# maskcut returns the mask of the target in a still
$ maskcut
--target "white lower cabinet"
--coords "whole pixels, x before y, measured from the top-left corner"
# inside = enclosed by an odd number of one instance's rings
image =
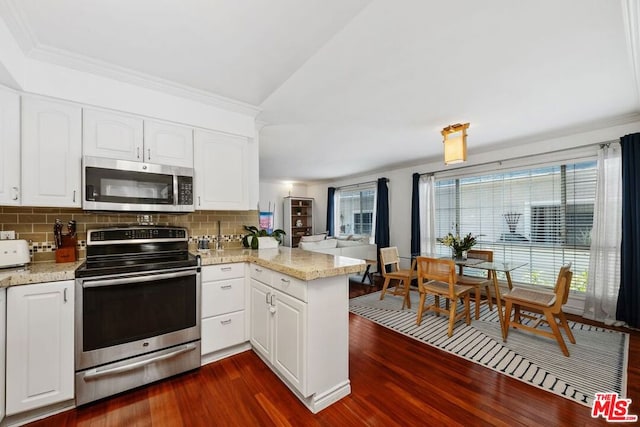
[[[315,413],[325,408],[350,393],[348,362],[348,337],[349,333],[348,314],[348,277],[344,275],[305,281],[250,263],[250,323],[249,332],[250,342],[254,350],[308,408]]]
[[[10,287],[7,292],[6,341],[6,414],[10,415],[64,401],[74,398],[74,281],[62,281]]]
[[[305,364],[307,343],[306,339],[307,335],[306,330],[307,302],[284,292],[304,298],[305,294],[306,283],[266,269],[262,267],[252,266],[251,293],[251,317],[250,340],[255,349],[298,391],[306,398],[311,394],[306,384],[306,368]],[[281,283],[295,284],[285,291],[281,287]]]
[[[5,411],[5,370],[6,332],[6,289],[2,288],[0,291],[0,359],[0,422],[4,419]]]
[[[202,268],[201,354],[206,355],[247,341],[245,330],[245,295],[246,291],[245,278],[245,263],[235,263],[227,264],[206,266]]]

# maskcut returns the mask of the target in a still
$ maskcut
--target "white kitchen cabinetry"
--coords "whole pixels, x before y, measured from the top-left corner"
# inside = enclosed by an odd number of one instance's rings
[[[250,304],[250,342],[257,353],[313,413],[317,412],[350,393],[350,385],[348,377],[348,280],[346,275],[318,279],[306,282],[251,263],[250,268],[251,285]]]
[[[5,411],[5,373],[6,361],[5,357],[6,345],[6,289],[2,288],[0,291],[0,422],[4,419]]]
[[[83,109],[83,155],[138,161],[143,161],[143,118],[99,110]]]
[[[187,167],[193,168],[193,130],[189,127],[149,120],[144,121],[142,117],[100,110],[83,109],[83,154],[91,156]]]
[[[25,96],[22,100],[22,173],[22,205],[46,207],[81,207],[81,202],[81,110],[79,106],[63,102]]]
[[[193,168],[194,162],[193,129],[189,127],[181,126],[150,120],[144,120],[144,153],[143,158],[145,162]]]
[[[0,205],[20,205],[20,99],[18,94],[8,90],[0,89]]]
[[[6,414],[10,415],[74,398],[74,281],[61,281],[10,287],[7,292],[6,383]]]
[[[202,356],[208,362],[230,355],[226,353],[211,357],[204,357],[246,342],[248,339],[245,326],[245,296],[247,292],[245,273],[245,263],[226,264],[206,266],[202,267],[201,351]]]
[[[196,210],[245,210],[250,209],[249,202],[249,151],[247,138],[200,130],[196,130],[194,135],[195,175]]]

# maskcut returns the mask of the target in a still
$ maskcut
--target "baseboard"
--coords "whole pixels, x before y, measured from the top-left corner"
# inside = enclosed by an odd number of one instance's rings
[[[206,354],[201,356],[201,366],[218,361],[223,359],[243,352],[251,349],[252,347],[248,341],[243,343],[230,347],[214,352]]]

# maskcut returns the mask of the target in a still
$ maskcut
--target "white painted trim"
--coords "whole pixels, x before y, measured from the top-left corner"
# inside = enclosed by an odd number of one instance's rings
[[[184,85],[119,66],[43,44],[37,44],[28,54],[29,58],[58,65],[64,67],[101,76],[174,95],[232,111],[256,116],[262,111],[259,107]]]
[[[14,0],[5,0],[0,3],[0,14],[2,17],[17,43],[24,53],[28,53],[39,44],[38,40],[31,28],[27,23],[26,18]]]

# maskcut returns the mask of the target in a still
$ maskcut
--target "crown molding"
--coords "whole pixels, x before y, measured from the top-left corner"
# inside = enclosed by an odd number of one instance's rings
[[[112,79],[203,103],[209,105],[255,117],[262,111],[259,107],[209,92],[116,65],[47,45],[39,41],[27,22],[26,18],[14,0],[1,0],[0,5],[0,14],[25,55],[28,58]]]
[[[627,47],[633,73],[636,94],[638,105],[640,105],[640,6],[637,0],[622,0],[622,11]]]
[[[26,18],[20,8],[16,6],[16,2],[13,0],[2,0],[0,3],[0,16],[2,17],[17,43],[25,55],[28,55],[34,48],[40,44],[35,34],[27,23]]]

